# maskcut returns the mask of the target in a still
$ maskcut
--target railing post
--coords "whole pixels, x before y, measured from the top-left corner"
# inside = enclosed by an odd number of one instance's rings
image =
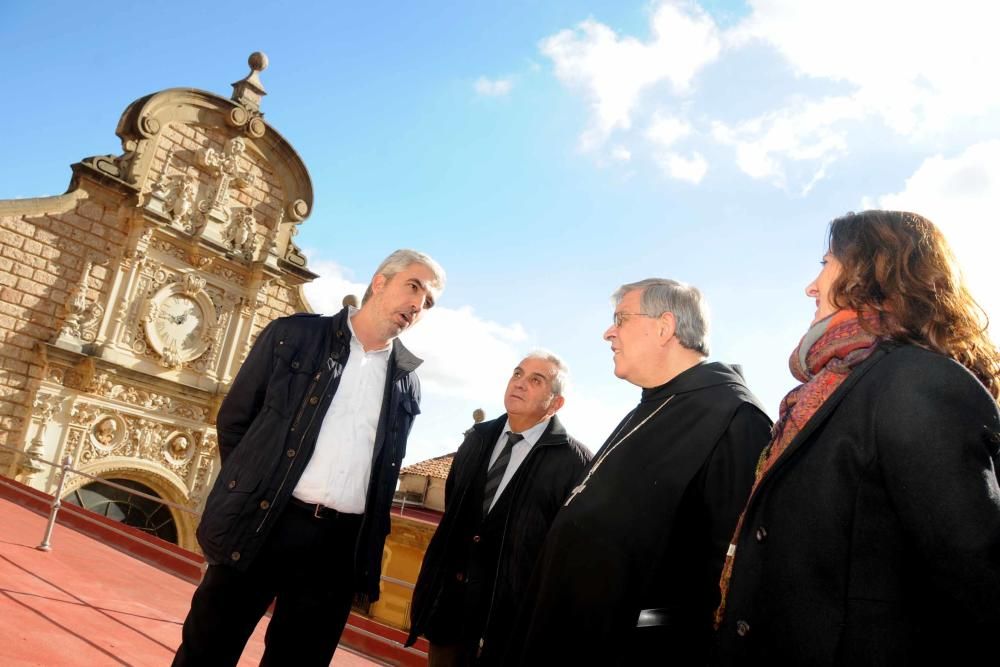
[[[42,543],[35,548],[42,551],[51,551],[51,542],[50,542],[58,511],[61,506],[61,498],[67,474],[71,464],[71,458],[68,454],[62,461],[61,470],[56,492],[52,504]]]

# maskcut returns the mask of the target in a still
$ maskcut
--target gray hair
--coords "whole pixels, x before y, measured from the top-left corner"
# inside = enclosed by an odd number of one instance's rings
[[[562,396],[569,379],[569,369],[565,362],[556,354],[547,350],[541,349],[537,349],[528,353],[524,358],[538,359],[552,363],[556,370],[555,376],[552,378],[551,383],[553,394],[557,396]]]
[[[446,275],[444,269],[431,257],[421,252],[409,249],[399,249],[390,254],[378,267],[373,275],[384,275],[388,280],[414,263],[425,265],[434,274],[434,278],[427,287],[436,295],[440,294],[444,289],[446,281]],[[366,303],[372,295],[372,286],[370,281],[362,300],[362,304]]]
[[[640,301],[640,310],[642,314],[657,317],[667,312],[673,313],[676,323],[676,336],[683,347],[697,352],[705,356],[709,356],[709,315],[707,306],[700,291],[695,287],[670,279],[651,278],[620,286],[612,297],[616,305],[620,303],[626,294],[635,290],[642,290]]]

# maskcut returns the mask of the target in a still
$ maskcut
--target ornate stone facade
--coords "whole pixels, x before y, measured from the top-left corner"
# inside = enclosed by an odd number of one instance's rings
[[[304,164],[289,144],[262,119],[259,105],[265,93],[258,74],[268,65],[263,54],[252,55],[250,75],[233,85],[232,100],[190,88],[171,89],[138,99],[125,110],[115,131],[122,141],[122,155],[87,158],[74,165],[69,192],[56,197],[0,201],[0,444],[20,449],[30,457],[0,450],[0,472],[52,493],[56,475],[37,458],[55,461],[69,455],[73,466],[90,475],[139,480],[167,500],[199,510],[219,467],[214,425],[217,408],[259,331],[274,318],[309,309],[300,287],[316,277],[291,239],[312,208],[312,186]],[[193,517],[185,512],[173,511],[181,546],[195,548]],[[77,476],[67,483],[68,493],[91,480]]]

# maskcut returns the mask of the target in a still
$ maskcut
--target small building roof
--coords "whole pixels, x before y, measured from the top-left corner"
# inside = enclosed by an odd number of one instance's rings
[[[446,479],[449,473],[455,453],[450,453],[441,456],[421,461],[405,467],[401,469],[401,474],[410,474],[428,476],[433,478]]]

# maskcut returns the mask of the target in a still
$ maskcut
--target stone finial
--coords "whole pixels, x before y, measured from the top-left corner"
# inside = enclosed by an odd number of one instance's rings
[[[259,73],[268,67],[268,59],[265,53],[257,51],[251,54],[248,59],[248,63],[251,69],[250,73],[243,79],[232,84],[234,90],[231,99],[254,111],[259,111],[260,104],[263,96],[267,94],[259,78]]]

